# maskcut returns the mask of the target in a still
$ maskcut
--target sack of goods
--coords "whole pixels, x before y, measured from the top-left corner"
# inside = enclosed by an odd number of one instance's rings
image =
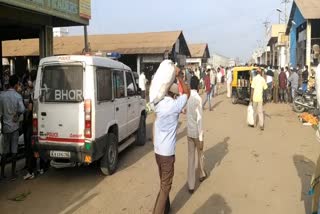
[[[248,107],[247,112],[247,122],[249,126],[254,126],[254,112],[252,104],[251,103]]]
[[[175,67],[174,63],[170,60],[164,60],[160,65],[155,74],[153,79],[152,80],[149,93],[150,103],[155,105],[163,99],[167,93],[170,87],[173,83],[175,79],[176,75]]]

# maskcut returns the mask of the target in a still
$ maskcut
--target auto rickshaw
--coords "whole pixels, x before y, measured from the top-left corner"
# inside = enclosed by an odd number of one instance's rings
[[[242,102],[250,102],[251,90],[251,83],[254,76],[258,67],[235,67],[233,70],[232,92],[232,103],[235,104]]]

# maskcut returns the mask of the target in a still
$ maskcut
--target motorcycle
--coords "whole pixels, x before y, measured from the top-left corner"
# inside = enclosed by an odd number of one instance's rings
[[[317,99],[316,90],[309,91],[305,93],[301,90],[299,90],[296,92],[296,96],[293,101],[293,107],[294,111],[298,113],[306,112],[312,112],[316,110],[317,108]]]

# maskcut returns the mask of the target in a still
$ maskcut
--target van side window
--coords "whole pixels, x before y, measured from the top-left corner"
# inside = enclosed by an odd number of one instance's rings
[[[133,78],[131,73],[130,72],[126,72],[126,78],[127,92],[127,96],[133,96],[137,94],[136,91],[136,86],[135,86]]]
[[[97,92],[97,100],[100,101],[108,101],[112,100],[112,85],[111,76],[112,72],[110,69],[104,68],[97,68],[96,71]]]
[[[113,70],[113,84],[114,94],[114,98],[121,98],[125,97],[125,92],[124,77],[124,73],[123,71],[119,71],[115,70],[114,72]]]

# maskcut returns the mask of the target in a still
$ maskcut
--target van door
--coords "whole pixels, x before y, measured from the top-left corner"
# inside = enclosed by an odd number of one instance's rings
[[[138,129],[139,125],[140,118],[139,105],[139,99],[137,93],[137,88],[133,77],[131,72],[130,71],[126,71],[126,86],[128,105],[127,117],[128,125],[128,133],[131,134],[135,132]]]
[[[127,123],[127,106],[128,104],[125,92],[125,82],[124,71],[117,70],[113,70],[113,81],[114,101],[115,109],[114,113],[116,121],[118,122],[119,132],[119,141],[121,141],[124,139],[128,136]]]
[[[84,143],[84,109],[83,98],[84,68],[81,63],[74,63],[72,64],[59,64],[45,65],[41,71],[41,88],[38,112],[39,134],[40,140],[47,142],[76,143]]]
[[[97,67],[96,70],[96,91],[97,101],[95,107],[95,133],[96,138],[103,137],[106,133],[109,123],[115,120],[115,115],[114,113],[115,111],[113,99],[112,84],[112,70],[108,68]]]

